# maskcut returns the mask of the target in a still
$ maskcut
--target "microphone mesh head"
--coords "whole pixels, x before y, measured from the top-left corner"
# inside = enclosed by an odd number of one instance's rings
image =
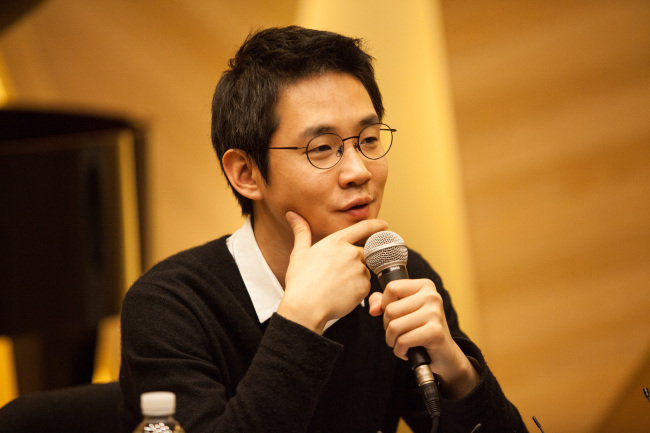
[[[385,268],[391,265],[406,265],[408,254],[408,250],[405,243],[401,237],[395,233],[390,231],[382,231],[374,234],[366,241],[364,248],[364,254],[367,266],[376,274]]]

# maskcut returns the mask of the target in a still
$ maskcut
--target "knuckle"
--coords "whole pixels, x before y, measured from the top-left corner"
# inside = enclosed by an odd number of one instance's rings
[[[428,303],[440,305],[442,304],[442,297],[437,291],[433,290],[424,290],[425,291],[422,291],[423,295]]]
[[[406,352],[408,347],[406,344],[405,340],[406,339],[401,336],[395,340],[395,343],[393,347],[395,355],[399,357],[403,357],[404,356]]]
[[[445,336],[442,327],[434,324],[429,324],[427,327],[427,332],[429,345],[436,347],[442,344],[445,340]]]
[[[403,330],[397,326],[396,327],[395,322],[390,322],[386,327],[386,335],[390,338],[392,342],[392,346],[398,345],[402,340],[403,334]]]
[[[384,316],[385,318],[389,323],[390,324],[394,317],[394,312],[395,306],[391,303],[384,308]]]
[[[422,311],[426,316],[432,320],[438,320],[442,317],[440,313],[440,309],[438,308],[438,304],[434,304],[428,303],[422,307]]]
[[[387,332],[385,335],[385,339],[386,343],[389,347],[393,347],[394,345],[394,341],[391,337],[389,333]]]

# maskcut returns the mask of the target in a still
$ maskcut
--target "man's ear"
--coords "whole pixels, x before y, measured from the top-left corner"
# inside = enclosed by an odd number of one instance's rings
[[[262,198],[261,184],[264,182],[257,166],[251,159],[247,153],[239,149],[228,149],[222,158],[222,162],[226,176],[227,176],[231,185],[243,196],[252,200],[258,200]]]

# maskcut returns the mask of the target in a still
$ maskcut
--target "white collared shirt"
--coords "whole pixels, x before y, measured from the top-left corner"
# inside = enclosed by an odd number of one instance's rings
[[[227,246],[237,265],[252,302],[260,323],[267,321],[277,310],[284,292],[282,287],[265,260],[256,241],[250,218],[248,218],[240,229],[233,233],[227,240]],[[325,330],[335,323],[338,319],[327,321]]]

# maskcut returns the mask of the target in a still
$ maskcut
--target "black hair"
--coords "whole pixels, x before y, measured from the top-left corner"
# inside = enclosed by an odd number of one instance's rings
[[[276,107],[280,92],[286,87],[303,79],[331,72],[345,72],[358,79],[366,89],[379,119],[383,118],[384,110],[381,93],[377,84],[372,63],[374,59],[362,49],[362,40],[326,31],[308,29],[296,26],[268,28],[248,35],[216,86],[212,103],[212,118],[211,135],[212,143],[223,169],[222,157],[228,149],[244,150],[256,165],[264,179],[268,180],[268,148],[271,138],[279,124]],[[252,201],[239,193],[231,186],[245,216],[253,213]]]

